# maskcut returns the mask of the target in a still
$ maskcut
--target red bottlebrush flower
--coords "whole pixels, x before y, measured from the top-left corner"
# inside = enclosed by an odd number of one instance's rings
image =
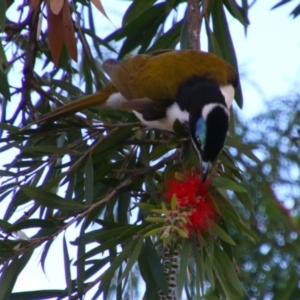
[[[175,194],[176,195],[178,208],[179,212],[183,212],[187,213],[187,222],[186,227],[190,233],[196,231],[196,232],[207,231],[213,227],[217,218],[217,214],[212,203],[208,192],[211,181],[201,182],[201,178],[199,177],[199,173],[195,172],[188,172],[183,175],[182,180],[178,180],[174,177],[166,181],[166,186],[165,197],[169,202]]]

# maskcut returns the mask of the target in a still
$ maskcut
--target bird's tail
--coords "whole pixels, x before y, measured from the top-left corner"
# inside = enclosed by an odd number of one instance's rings
[[[62,106],[46,114],[40,118],[37,122],[39,124],[47,123],[47,122],[59,119],[59,118],[68,116],[85,109],[91,107],[104,106],[105,108],[105,103],[112,94],[118,93],[114,85],[110,83],[103,88],[99,91],[95,93],[69,103]]]

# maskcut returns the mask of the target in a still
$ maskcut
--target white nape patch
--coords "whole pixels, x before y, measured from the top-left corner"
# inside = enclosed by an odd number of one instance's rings
[[[223,109],[225,113],[229,115],[229,112],[227,108],[223,104],[217,103],[209,103],[211,104],[207,104],[203,107],[202,112],[202,116],[205,121],[206,121],[208,115],[215,107],[219,107]]]
[[[189,113],[186,111],[182,111],[177,103],[173,103],[170,107],[167,108],[166,117],[158,120],[152,121],[148,121],[143,118],[142,114],[136,111],[132,111],[142,123],[152,128],[174,132],[173,127],[173,125],[177,118],[181,123],[183,123],[188,122],[189,118]]]
[[[110,95],[106,102],[104,103],[102,107],[116,109],[120,109],[120,105],[123,103],[129,101],[120,93],[115,93],[111,95]]]
[[[234,98],[235,91],[233,86],[231,85],[227,85],[225,86],[221,86],[220,88],[221,92],[225,98],[225,100],[228,110],[231,106],[232,102]]]

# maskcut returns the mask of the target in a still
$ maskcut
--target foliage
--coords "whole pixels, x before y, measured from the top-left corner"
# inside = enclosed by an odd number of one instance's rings
[[[269,299],[299,299],[299,236],[299,172],[299,95],[292,95],[288,97],[282,97],[274,100],[267,105],[267,111],[262,113],[255,118],[246,126],[241,123],[237,126],[237,131],[242,140],[249,145],[259,145],[259,153],[263,163],[255,166],[240,153],[236,153],[236,158],[245,171],[245,177],[249,183],[249,188],[254,206],[253,216],[244,210],[244,215],[251,225],[260,242],[255,246],[250,242],[237,243],[241,246],[234,249],[242,264],[243,271],[241,273],[246,290],[250,296],[258,298],[268,295]],[[232,228],[231,235],[237,242],[240,238],[236,230]]]
[[[176,297],[218,299],[237,299],[282,292],[288,287],[292,297],[298,297],[299,290],[296,285],[299,268],[297,264],[298,228],[296,198],[299,192],[288,196],[296,203],[292,212],[286,211],[279,197],[279,185],[291,189],[296,185],[286,175],[287,166],[292,173],[297,171],[299,137],[291,131],[297,119],[299,108],[287,104],[288,111],[282,112],[274,105],[270,114],[265,114],[252,123],[258,126],[254,131],[237,120],[237,131],[231,130],[226,145],[214,166],[210,194],[219,219],[210,232],[204,232],[201,237],[180,235],[166,246],[161,236],[164,216],[177,207],[176,200],[166,201],[162,194],[162,185],[173,174],[179,174],[198,165],[198,160],[190,144],[189,138],[179,125],[175,124],[178,135],[147,129],[129,112],[90,109],[66,118],[42,125],[35,124],[39,117],[60,105],[94,92],[108,82],[99,64],[107,56],[125,57],[129,55],[177,47],[184,49],[192,46],[188,37],[192,29],[191,1],[169,0],[157,2],[152,0],[134,0],[124,14],[122,26],[103,39],[98,37],[96,18],[106,15],[101,1],[31,0],[29,8],[27,0],[18,7],[10,1],[0,1],[0,27],[2,31],[0,47],[0,90],[2,109],[0,128],[1,132],[1,152],[14,151],[16,157],[1,168],[0,202],[5,211],[0,222],[1,299],[37,299],[62,298],[79,299],[88,292],[93,300],[100,297],[121,299],[142,297],[140,287],[143,281],[145,299],[161,299],[173,282],[163,272],[176,273]],[[207,37],[210,51],[220,55],[238,69],[237,62],[228,24],[228,16],[238,20],[246,30],[248,22],[248,2],[243,0],[239,6],[234,0],[200,1],[200,11],[194,10]],[[64,235],[61,247],[64,259],[65,285],[65,290],[40,290],[18,293],[12,292],[18,276],[37,249],[42,249],[40,259],[43,270],[53,241],[60,235]],[[73,230],[72,225],[76,225],[78,236],[69,242],[66,232]],[[253,150],[261,143],[262,160],[258,160]],[[70,257],[70,245],[77,247],[77,257]],[[290,150],[285,143],[291,135],[294,144]],[[272,121],[276,118],[286,118],[288,125]],[[236,99],[241,106],[242,94],[239,88]],[[21,68],[23,78],[14,78]],[[71,273],[71,266],[75,266],[76,274]],[[271,249],[264,256],[264,249]],[[186,11],[182,17],[179,11]]]

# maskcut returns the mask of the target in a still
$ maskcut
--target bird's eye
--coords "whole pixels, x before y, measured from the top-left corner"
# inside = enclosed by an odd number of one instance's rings
[[[201,145],[201,140],[199,136],[196,137],[197,143]]]

